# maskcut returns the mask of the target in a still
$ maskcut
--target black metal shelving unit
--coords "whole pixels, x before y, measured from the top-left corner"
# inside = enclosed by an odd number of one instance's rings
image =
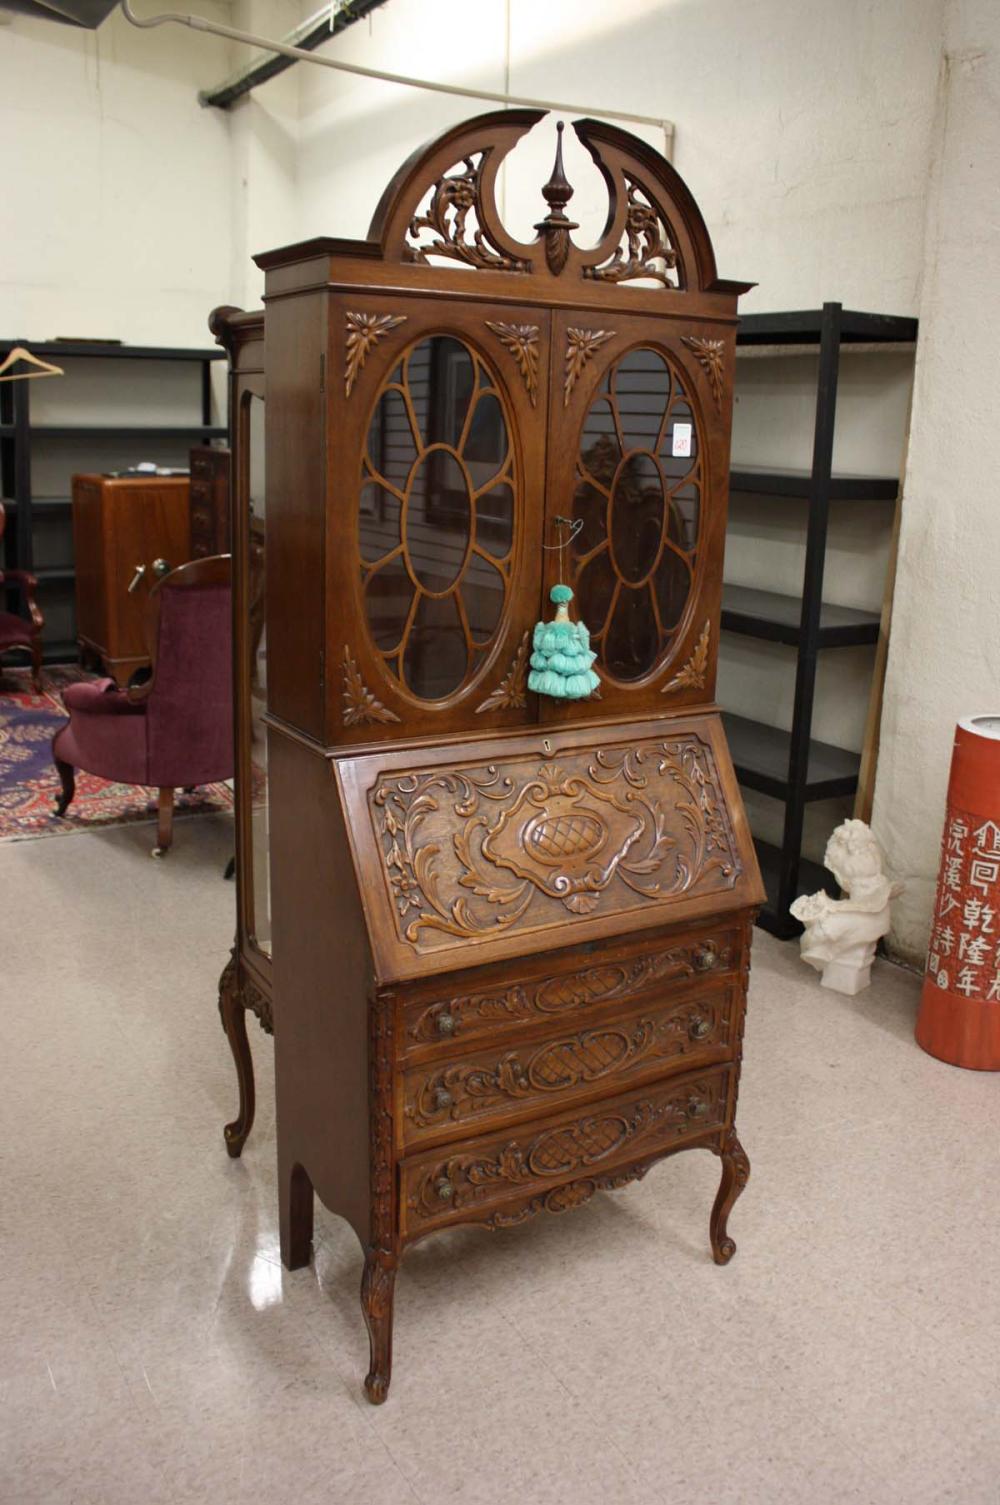
[[[96,441],[117,441],[123,466],[138,457],[134,446],[153,440],[189,446],[228,436],[226,426],[212,424],[211,362],[226,358],[221,349],[134,346],[96,341],[35,341],[19,338],[0,341],[0,361],[18,344],[59,366],[80,358],[156,362],[186,362],[196,367],[202,422],[188,425],[62,424],[31,422],[31,379],[0,384],[0,494],[8,516],[4,544],[7,566],[34,571],[39,581],[39,600],[43,613],[54,592],[71,593],[76,575],[71,564],[36,566],[37,523],[64,514],[66,548],[71,551],[69,477],[67,472],[65,496],[34,496],[32,489],[32,456],[47,442],[88,437]],[[64,662],[76,656],[75,637],[48,631],[43,635],[45,662]],[[103,468],[107,459],[101,459],[96,468]],[[86,468],[75,462],[73,469]],[[8,608],[17,610],[16,600]]]
[[[791,731],[727,713],[724,718],[737,776],[743,786],[785,802],[782,846],[755,841],[768,897],[758,923],[783,939],[801,932],[788,907],[800,893],[837,886],[824,867],[801,856],[805,808],[808,802],[853,794],[857,788],[861,755],[812,738],[812,722],[818,653],[826,649],[877,643],[881,614],[833,605],[822,600],[830,506],[863,502],[896,502],[899,490],[898,477],[834,474],[832,464],[840,354],[843,347],[916,344],[917,319],[851,311],[832,301],[817,310],[748,315],[739,320],[737,346],[774,346],[789,352],[819,351],[812,465],[809,471],[733,467],[730,476],[730,493],[756,495],[780,506],[791,498],[808,500],[802,592],[799,597],[733,585],[724,585],[721,621],[724,630],[793,647],[798,651]]]

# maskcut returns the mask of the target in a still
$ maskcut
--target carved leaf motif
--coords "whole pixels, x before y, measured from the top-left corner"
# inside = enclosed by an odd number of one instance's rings
[[[593,330],[571,327],[567,331],[567,342],[565,356],[564,407],[568,404],[573,387],[584,368],[594,354],[606,341],[614,336],[615,331]]]
[[[372,348],[390,331],[405,321],[406,316],[384,315],[348,311],[345,316],[347,325],[345,371],[345,395],[349,397],[356,379]]]
[[[688,688],[704,688],[707,674],[710,638],[710,621],[706,622],[693,653],[678,673],[670,680],[661,693],[666,693]]]
[[[477,268],[514,271],[529,270],[529,265],[492,247],[478,226],[469,238],[467,223],[470,213],[479,221],[481,156],[474,160],[471,156],[463,160],[464,170],[444,175],[435,183],[426,214],[414,216],[409,227],[410,242],[405,249],[406,260],[427,265],[431,256],[455,260]],[[424,245],[417,242],[423,231],[430,231],[433,238]]]
[[[530,632],[526,631],[510,668],[495,690],[476,708],[476,714],[495,709],[523,709],[526,705],[527,684],[526,675],[530,636]]]
[[[651,204],[645,191],[636,180],[626,178],[628,201],[625,228],[627,251],[619,245],[610,262],[600,267],[587,267],[585,275],[591,278],[614,283],[643,278],[654,279],[670,289],[684,286],[679,271],[677,252],[669,242],[669,233],[656,208]]]
[[[400,718],[380,702],[366,687],[348,646],[344,647],[344,661],[343,720],[346,727],[369,723],[398,723]]]
[[[533,407],[537,401],[537,383],[539,352],[538,344],[539,326],[511,324],[486,320],[486,325],[513,355]]]
[[[680,341],[693,352],[706,372],[710,388],[717,407],[721,409],[723,382],[723,366],[725,347],[724,341],[685,335]]]

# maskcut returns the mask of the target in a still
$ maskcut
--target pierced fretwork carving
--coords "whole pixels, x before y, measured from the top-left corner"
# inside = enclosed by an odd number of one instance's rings
[[[679,288],[683,286],[677,252],[671,243],[669,231],[658,211],[650,202],[646,192],[636,180],[626,177],[628,204],[624,232],[627,247],[619,246],[610,261],[601,266],[586,268],[585,275],[596,280],[616,283],[644,278],[658,281],[668,288]]]
[[[681,342],[693,352],[705,371],[716,406],[721,409],[723,382],[723,366],[725,345],[722,340],[683,335]]]
[[[567,330],[567,340],[565,356],[564,405],[567,406],[574,386],[584,368],[599,348],[615,335],[615,331],[607,330],[592,330],[569,326]]]
[[[495,690],[476,708],[476,714],[495,709],[522,709],[526,706],[527,684],[527,666],[530,638],[530,633],[526,631],[510,668]]]
[[[348,311],[345,316],[347,328],[345,362],[345,395],[349,397],[357,377],[365,362],[370,351],[385,335],[405,321],[406,316],[384,315]]]
[[[706,621],[694,651],[678,673],[670,680],[661,693],[667,693],[689,688],[705,688],[708,666],[711,623]]]
[[[463,170],[443,175],[434,185],[426,213],[415,215],[409,226],[404,258],[410,262],[428,264],[432,257],[451,259],[476,268],[512,271],[527,271],[531,266],[491,246],[479,222],[480,183],[483,155],[479,154],[464,158]],[[470,214],[477,223],[470,236],[468,222]],[[427,231],[433,238],[421,243],[419,237]]]
[[[537,404],[537,388],[539,353],[539,327],[535,325],[520,325],[486,320],[486,325],[513,355],[533,407]]]
[[[365,685],[358,668],[347,645],[344,647],[344,660],[343,721],[346,727],[371,723],[398,723],[400,718],[380,702]]]

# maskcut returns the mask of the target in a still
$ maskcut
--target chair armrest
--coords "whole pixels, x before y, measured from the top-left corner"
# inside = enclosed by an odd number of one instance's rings
[[[44,617],[36,602],[34,593],[38,586],[38,579],[34,574],[18,569],[0,569],[0,585],[14,585],[19,587],[24,597],[32,624],[38,631],[44,626]]]
[[[94,681],[87,681],[68,685],[63,692],[63,698],[67,709],[72,713],[107,716],[135,714],[138,709],[131,704],[125,692],[118,689],[113,680],[108,677]]]

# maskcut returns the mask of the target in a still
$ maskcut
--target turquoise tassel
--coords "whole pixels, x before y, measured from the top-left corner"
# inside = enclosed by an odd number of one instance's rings
[[[569,621],[568,604],[573,598],[573,590],[562,584],[556,584],[550,592],[550,598],[557,608],[554,620],[549,623],[542,621],[536,624],[533,636],[533,649],[528,685],[529,690],[558,699],[586,699],[599,686],[600,680],[591,667],[597,656],[591,649],[589,631],[583,623]]]

